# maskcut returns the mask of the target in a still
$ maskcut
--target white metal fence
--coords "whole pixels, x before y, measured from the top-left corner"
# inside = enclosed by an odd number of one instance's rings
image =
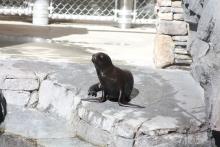
[[[116,20],[116,0],[50,0],[49,14],[49,18],[54,19],[74,19],[87,20],[108,21],[112,21]],[[34,0],[0,0],[0,14],[9,15],[32,15],[33,11],[33,6]],[[134,15],[133,23],[144,24],[151,20],[155,18],[154,8],[155,6],[155,0],[135,0],[135,4]]]

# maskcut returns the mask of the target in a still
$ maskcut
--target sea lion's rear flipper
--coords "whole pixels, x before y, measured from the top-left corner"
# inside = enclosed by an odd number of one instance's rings
[[[128,100],[130,100],[130,98],[125,97],[124,92],[123,90],[120,90],[119,94],[118,103],[119,105],[124,107],[139,108],[144,108],[146,107],[134,104],[129,103]]]
[[[144,108],[146,107],[142,106],[130,103],[123,103],[119,102],[119,105],[125,107],[138,108]]]
[[[88,101],[93,102],[97,101],[98,103],[99,99],[100,98],[84,98],[80,100],[84,101]]]

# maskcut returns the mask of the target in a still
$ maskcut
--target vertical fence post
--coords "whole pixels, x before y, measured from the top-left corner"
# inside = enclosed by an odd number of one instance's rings
[[[35,0],[33,10],[33,16],[32,21],[34,25],[47,25],[48,23],[49,17],[48,19],[49,13],[49,9],[48,11],[49,5],[49,0]]]
[[[130,28],[132,27],[132,22],[134,18],[134,1],[136,0],[119,0],[119,4],[117,6],[117,18],[118,26],[123,29]]]

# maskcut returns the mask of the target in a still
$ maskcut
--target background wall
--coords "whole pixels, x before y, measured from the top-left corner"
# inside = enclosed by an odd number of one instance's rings
[[[157,3],[158,18],[157,25],[157,36],[155,42],[155,46],[154,59],[156,66],[156,67],[161,68],[167,67],[172,68],[174,67],[188,69],[192,61],[188,51],[186,49],[187,45],[188,33],[188,26],[186,22],[184,22],[182,3],[181,0],[174,0],[176,1],[168,0],[158,0]]]

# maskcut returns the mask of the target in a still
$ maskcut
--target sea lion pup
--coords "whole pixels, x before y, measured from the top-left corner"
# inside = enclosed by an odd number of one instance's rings
[[[0,91],[0,125],[5,119],[6,114],[7,116],[7,105],[6,100],[2,93],[2,91]]]
[[[110,58],[107,54],[99,52],[99,53],[94,54],[92,57],[92,61],[95,67],[99,81],[100,82],[93,85],[89,87],[88,95],[97,96],[97,91],[102,91],[102,96],[99,98],[93,98],[81,99],[87,101],[92,101],[105,102],[107,99],[111,101],[118,102],[119,106],[129,107],[140,108],[144,108],[144,107],[137,105],[129,103],[130,99],[131,100],[130,96],[133,88],[134,82],[134,80],[131,72],[127,70],[123,70],[113,65],[113,64]]]

